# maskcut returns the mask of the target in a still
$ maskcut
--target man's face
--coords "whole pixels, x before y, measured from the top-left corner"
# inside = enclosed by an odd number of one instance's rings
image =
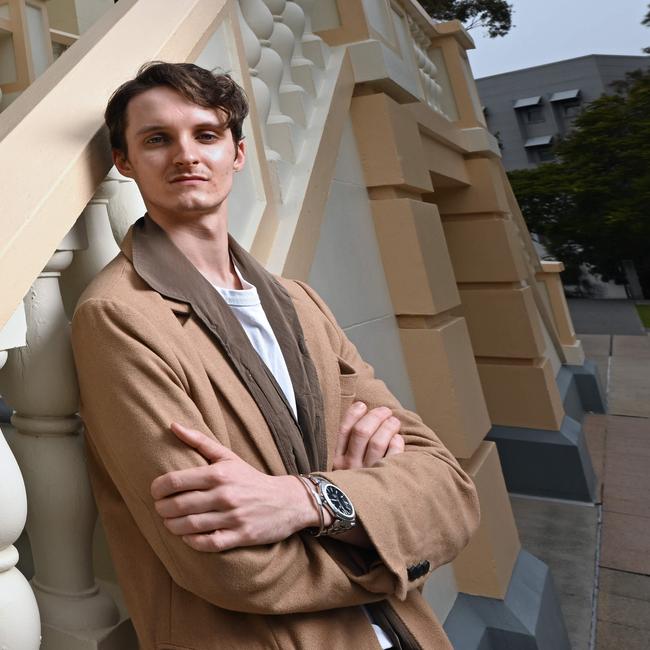
[[[120,173],[136,180],[150,215],[166,221],[188,220],[218,211],[231,191],[233,174],[244,166],[245,154],[243,142],[235,146],[230,128],[225,128],[223,117],[220,111],[200,106],[188,100],[170,87],[161,86],[147,90],[131,100],[127,108],[126,141],[129,153],[114,152],[114,161]]]

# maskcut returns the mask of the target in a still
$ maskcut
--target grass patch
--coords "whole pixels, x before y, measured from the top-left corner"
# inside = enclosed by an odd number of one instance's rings
[[[637,304],[636,307],[642,322],[645,328],[650,329],[650,305],[644,304]]]

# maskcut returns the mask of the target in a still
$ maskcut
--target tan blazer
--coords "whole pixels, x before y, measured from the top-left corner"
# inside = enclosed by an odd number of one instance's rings
[[[304,533],[274,544],[213,553],[196,552],[167,530],[154,508],[149,486],[155,477],[170,471],[201,465],[207,461],[169,432],[169,424],[175,420],[215,437],[250,464],[271,475],[285,474],[284,466],[263,415],[215,340],[187,303],[171,300],[154,291],[136,272],[131,260],[131,240],[127,235],[120,254],[96,278],[81,297],[72,322],[72,338],[81,391],[81,414],[85,423],[89,472],[110,549],[142,650],[291,649],[376,649],[380,646],[360,605],[386,599],[420,648],[443,650],[451,647],[441,627],[418,590],[432,570],[456,557],[478,524],[478,504],[474,486],[447,449],[417,415],[402,408],[348,340],[321,299],[306,284],[280,280],[293,300],[323,393],[329,470],[331,466],[340,416],[355,398],[371,406],[388,405],[402,422],[406,451],[367,469],[330,471],[323,474],[348,493],[377,552],[363,553],[335,539],[315,539]]]

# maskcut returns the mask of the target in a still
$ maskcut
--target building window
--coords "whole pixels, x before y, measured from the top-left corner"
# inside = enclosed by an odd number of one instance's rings
[[[555,160],[555,156],[553,148],[550,144],[546,146],[541,146],[536,148],[538,161],[541,162],[549,162]]]
[[[562,106],[563,114],[565,118],[571,120],[575,118],[580,112],[581,106],[579,102],[573,102],[569,103],[564,103]]]
[[[545,120],[543,109],[540,105],[527,108],[524,112],[524,118],[526,123],[530,124],[544,122]]]

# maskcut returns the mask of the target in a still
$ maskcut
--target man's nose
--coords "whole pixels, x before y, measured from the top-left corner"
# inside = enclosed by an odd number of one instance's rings
[[[180,138],[175,149],[173,161],[176,166],[181,166],[197,164],[199,162],[198,147],[198,143],[192,138]]]

